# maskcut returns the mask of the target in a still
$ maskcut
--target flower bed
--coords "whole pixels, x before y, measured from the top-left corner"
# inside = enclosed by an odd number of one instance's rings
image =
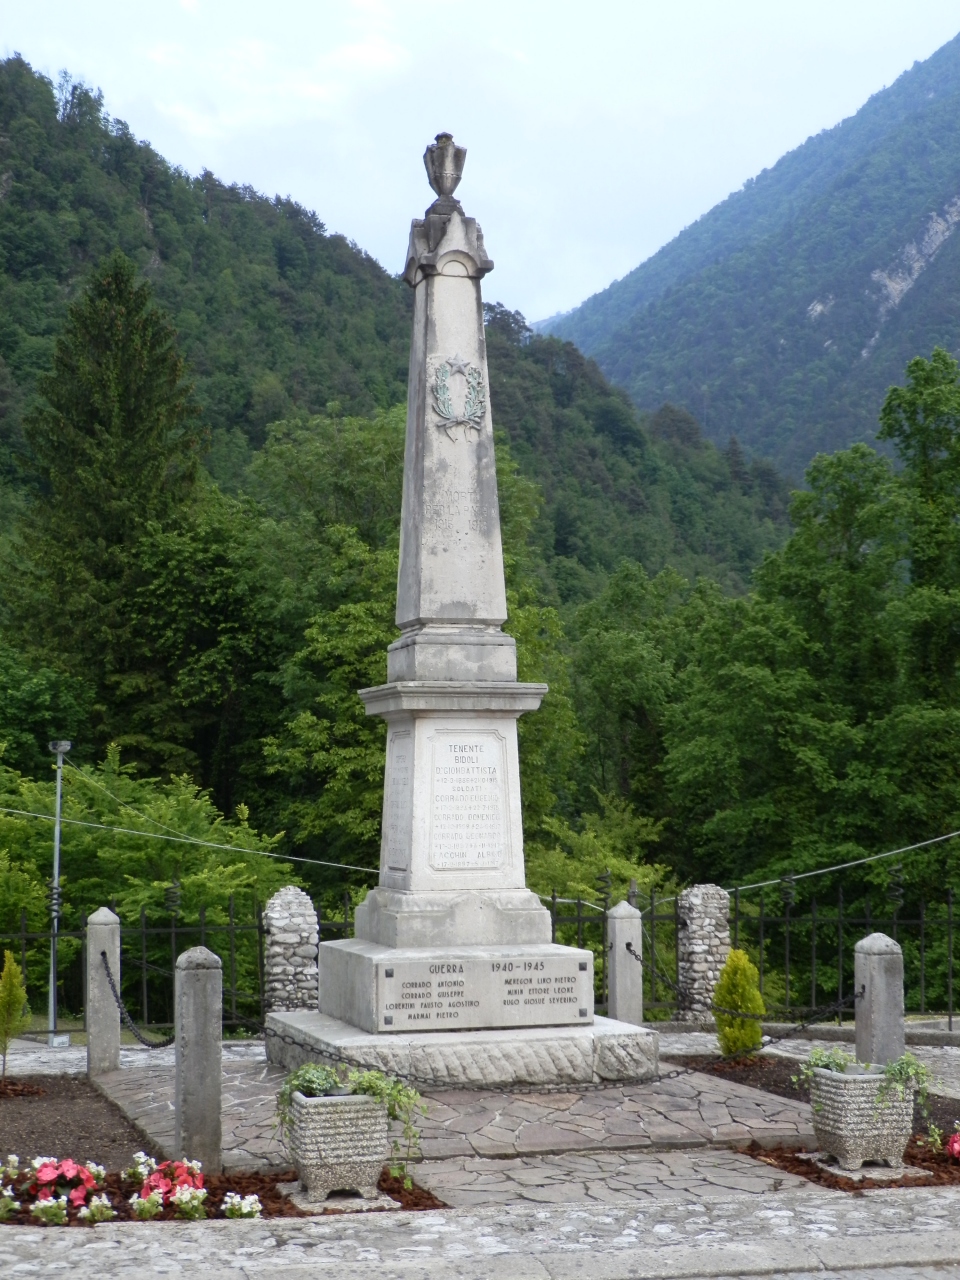
[[[89,1226],[98,1221],[181,1221],[192,1217],[217,1218],[251,1216],[251,1198],[258,1200],[262,1217],[307,1217],[279,1188],[297,1177],[292,1169],[269,1174],[249,1173],[203,1175],[193,1162],[151,1162],[147,1158],[122,1173],[106,1172],[91,1163],[38,1158],[34,1161],[7,1160],[7,1166],[0,1166],[0,1222],[9,1225],[50,1225]],[[385,1166],[379,1181],[379,1190],[399,1201],[405,1210],[427,1210],[447,1207],[428,1191],[393,1175]],[[162,1202],[157,1213],[137,1208],[155,1195]],[[324,1212],[332,1215],[343,1211],[335,1202],[329,1202]],[[201,1198],[184,1194],[183,1188],[207,1193]],[[49,1205],[39,1214],[33,1211],[38,1203]]]

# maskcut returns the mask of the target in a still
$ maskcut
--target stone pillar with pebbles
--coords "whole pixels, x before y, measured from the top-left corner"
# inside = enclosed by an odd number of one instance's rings
[[[729,894],[718,885],[706,884],[693,886],[681,892],[678,899],[678,1021],[705,1023],[713,1018],[712,1006],[714,990],[730,950],[729,909]]]
[[[273,1011],[316,1010],[318,1006],[318,967],[317,962],[319,935],[318,918],[310,897],[302,890],[293,886],[286,886],[271,897],[264,908],[263,919],[265,934],[264,963],[265,995],[266,1008]]]

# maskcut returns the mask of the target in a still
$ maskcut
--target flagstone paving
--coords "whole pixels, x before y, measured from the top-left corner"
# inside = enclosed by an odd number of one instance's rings
[[[956,1280],[960,1255],[960,1188],[880,1190],[857,1197],[809,1186],[751,1196],[738,1191],[698,1198],[682,1192],[671,1199],[624,1205],[522,1203],[504,1207],[237,1222],[105,1224],[86,1231],[0,1227],[0,1274],[11,1276],[69,1274],[76,1280],[101,1280],[158,1274],[232,1280],[282,1274],[284,1280],[349,1276],[351,1280],[634,1280],[671,1276],[699,1280],[744,1276],[856,1276],[860,1280]]]

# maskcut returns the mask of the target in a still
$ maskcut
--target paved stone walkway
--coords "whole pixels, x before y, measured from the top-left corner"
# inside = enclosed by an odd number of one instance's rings
[[[522,1203],[547,1204],[624,1204],[673,1199],[680,1193],[698,1199],[728,1196],[732,1192],[756,1196],[781,1189],[804,1190],[811,1185],[798,1176],[780,1172],[733,1150],[713,1150],[690,1152],[593,1151],[511,1159],[471,1157],[424,1161],[417,1166],[416,1179],[451,1207],[464,1208]]]
[[[351,1280],[647,1280],[657,1277],[817,1276],[834,1273],[898,1280],[958,1276],[960,1189],[878,1191],[859,1197],[809,1187],[754,1196],[733,1193],[700,1199],[684,1194],[670,1200],[620,1206],[524,1204],[498,1208],[242,1222],[105,1224],[89,1231],[0,1227],[0,1274],[7,1276],[69,1274],[76,1280],[101,1280],[158,1274],[230,1280],[279,1275],[285,1280],[349,1276]]]
[[[712,1076],[693,1073],[646,1084],[542,1094],[489,1091],[446,1091],[427,1094],[428,1113],[421,1126],[423,1155],[429,1159],[530,1155],[593,1149],[684,1149],[745,1144],[755,1139],[768,1145],[781,1141],[797,1145],[813,1140],[809,1107]],[[275,1096],[285,1073],[266,1061],[262,1042],[225,1042],[223,1048],[223,1139],[225,1167],[234,1169],[283,1166],[289,1163],[275,1132]],[[122,1069],[99,1078],[97,1084],[166,1153],[170,1153],[173,1135],[173,1048],[159,1051],[122,1050]],[[42,1059],[45,1070],[63,1069],[72,1050],[15,1050],[8,1069],[14,1074],[37,1070]]]

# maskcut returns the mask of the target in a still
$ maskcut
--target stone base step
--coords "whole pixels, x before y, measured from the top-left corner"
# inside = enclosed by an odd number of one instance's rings
[[[345,1062],[415,1079],[422,1088],[451,1088],[529,1084],[576,1084],[651,1080],[658,1072],[658,1035],[647,1029],[598,1016],[590,1026],[533,1027],[492,1030],[371,1034],[319,1012],[299,1011],[267,1014],[267,1059],[289,1070],[327,1054]]]

